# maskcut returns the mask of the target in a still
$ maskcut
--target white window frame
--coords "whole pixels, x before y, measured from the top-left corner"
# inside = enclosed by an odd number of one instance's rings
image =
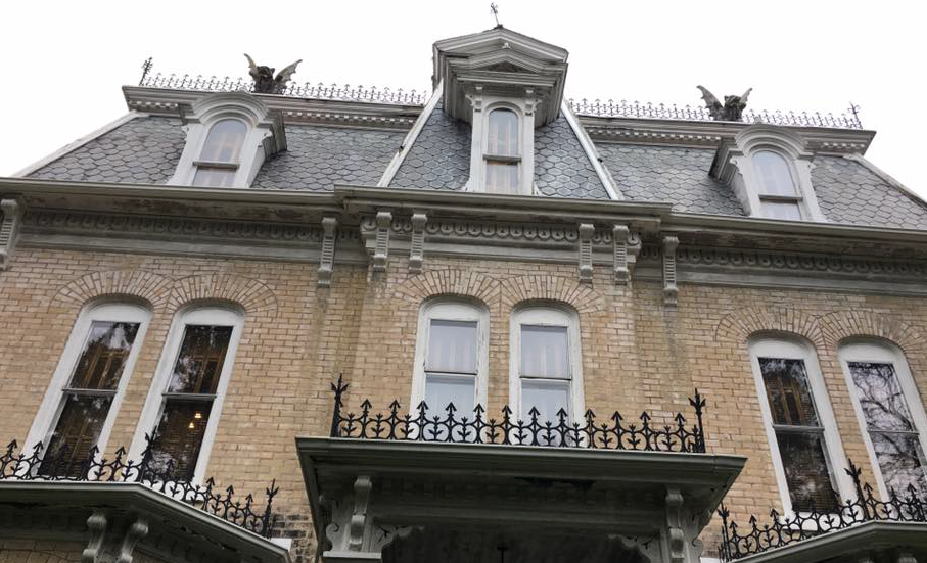
[[[751,367],[754,377],[759,405],[767,437],[774,470],[780,494],[784,514],[786,518],[795,516],[791,501],[783,464],[773,423],[773,419],[764,381],[757,358],[762,357],[803,361],[812,394],[812,400],[823,429],[824,449],[832,484],[838,497],[837,501],[842,502],[853,489],[849,478],[843,470],[846,466],[846,458],[833,411],[816,352],[811,344],[801,339],[788,336],[764,336],[752,337],[748,342]]]
[[[177,313],[171,327],[146,399],[130,449],[130,459],[140,460],[147,444],[145,433],[150,434],[159,422],[165,401],[162,395],[168,388],[187,325],[201,325],[232,326],[233,328],[211,411],[208,419],[191,483],[200,484],[204,481],[206,470],[222,413],[222,409],[230,382],[244,319],[243,314],[233,309],[219,306],[202,306],[188,308]]]
[[[486,192],[486,172],[490,161],[494,160],[505,161],[512,157],[500,157],[489,152],[489,115],[496,109],[506,109],[512,111],[517,118],[518,143],[517,156],[511,161],[518,162],[518,187],[515,195],[529,195],[535,193],[534,184],[535,160],[534,152],[535,108],[537,102],[533,94],[523,96],[504,97],[477,93],[472,96],[471,162],[470,177],[465,190],[477,192]]]
[[[855,362],[890,363],[893,367],[920,441],[922,452],[927,456],[927,416],[918,389],[903,351],[895,345],[881,339],[860,337],[841,342],[838,349],[838,357],[845,376],[854,409],[858,419],[881,498],[888,499],[888,492],[870,434],[858,391],[852,377],[848,363]],[[907,491],[895,491],[900,495],[907,494]]]
[[[251,124],[237,115],[220,115],[212,119],[205,128],[205,133],[202,138],[196,160],[194,160],[192,164],[194,168],[193,175],[189,181],[192,185],[197,173],[201,170],[216,170],[231,171],[233,175],[232,186],[235,182],[235,177],[241,167],[242,158],[245,148],[245,143],[248,138],[251,131]],[[206,148],[206,144],[215,127],[221,123],[227,121],[231,121],[239,123],[244,126],[244,130],[239,140],[239,145],[236,157],[233,161],[224,162],[220,161],[206,161],[202,160],[202,154]]]
[[[142,346],[151,317],[151,311],[142,306],[128,303],[107,302],[88,305],[81,311],[69,335],[51,380],[26,440],[24,451],[29,451],[40,442],[47,446],[64,405],[64,389],[75,371],[93,322],[115,322],[138,323],[139,327],[132,345],[132,349],[126,361],[108,412],[96,443],[101,455],[105,450],[114,424],[117,417]]]
[[[758,213],[761,217],[768,218],[763,212],[763,203],[788,203],[796,205],[799,212],[800,220],[808,220],[809,216],[800,187],[797,180],[797,171],[792,160],[780,150],[772,146],[760,146],[750,152],[750,165],[755,178],[755,189],[759,206]],[[781,158],[787,169],[794,193],[792,196],[765,193],[755,159],[759,153],[772,153]]]
[[[521,325],[544,326],[567,326],[567,341],[570,375],[570,423],[576,422],[583,423],[585,414],[585,406],[582,361],[581,338],[578,315],[570,309],[554,305],[530,305],[516,308],[512,313],[510,325],[510,384],[509,389],[510,405],[516,420],[528,420],[527,412],[522,412],[520,364],[521,354]]]
[[[477,322],[476,349],[477,353],[474,406],[480,405],[485,409],[488,403],[488,384],[489,362],[488,356],[489,334],[489,311],[483,306],[457,299],[440,299],[427,302],[420,308],[414,360],[413,383],[409,408],[414,417],[419,404],[425,399],[425,363],[427,355],[429,333],[432,320]],[[443,413],[443,406],[428,405],[434,414],[436,408],[439,415]],[[466,417],[472,420],[473,414],[460,411],[456,417]]]

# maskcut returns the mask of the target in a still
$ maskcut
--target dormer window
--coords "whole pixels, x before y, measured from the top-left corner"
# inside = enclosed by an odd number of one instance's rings
[[[766,218],[789,220],[802,220],[801,198],[797,191],[797,187],[790,166],[783,156],[771,150],[759,150],[752,155],[752,161],[757,179],[757,189],[761,215]]]
[[[234,119],[223,119],[212,126],[207,136],[200,154],[200,158],[195,162],[196,170],[193,180],[193,186],[203,186],[231,187],[239,166],[239,156],[244,139],[247,132],[247,126],[241,121]]]
[[[512,110],[505,108],[494,109],[489,115],[486,145],[486,151],[483,155],[486,165],[485,190],[492,193],[517,194],[519,190],[519,166],[521,160],[519,146],[518,117]]]

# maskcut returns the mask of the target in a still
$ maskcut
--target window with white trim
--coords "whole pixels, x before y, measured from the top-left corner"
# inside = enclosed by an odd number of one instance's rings
[[[778,152],[767,149],[755,151],[751,156],[751,160],[757,180],[757,193],[760,204],[760,215],[767,218],[789,220],[802,220],[801,200],[791,167],[784,157]]]
[[[193,308],[179,314],[172,327],[150,391],[133,446],[133,452],[145,447],[144,433],[150,433],[153,439],[151,453],[154,466],[160,472],[170,471],[174,480],[201,480],[216,431],[219,417],[230,377],[242,325],[242,315],[226,308]]]
[[[231,187],[239,167],[239,158],[243,142],[248,132],[248,126],[238,119],[224,118],[215,123],[209,130],[198,158],[194,163],[196,169],[193,179],[193,186]]]
[[[492,193],[513,194],[519,193],[519,179],[520,157],[518,116],[513,110],[506,108],[497,108],[490,112],[488,120],[486,148],[483,154],[486,167],[485,178],[485,191]]]
[[[142,307],[124,304],[101,304],[87,309],[81,313],[66,345],[49,390],[44,400],[29,440],[33,444],[41,440],[45,445],[45,461],[39,470],[40,474],[79,475],[93,448],[103,449],[116,416],[150,318],[150,312]]]
[[[873,465],[877,470],[877,479],[884,499],[893,490],[900,495],[906,495],[911,484],[921,492],[927,492],[927,461],[924,453],[927,449],[927,421],[906,359],[900,349],[878,339],[848,341],[840,346],[839,354]]]
[[[486,405],[486,382],[488,362],[487,338],[488,334],[488,312],[483,308],[466,302],[438,300],[422,307],[416,351],[416,364],[412,402],[413,408],[425,401],[429,417],[446,415],[448,407],[452,404],[461,417],[472,418],[473,410],[477,404]]]
[[[840,482],[834,467],[842,468],[845,460],[821,373],[813,349],[809,344],[797,340],[774,338],[758,338],[750,342],[751,360],[777,478],[786,511],[805,512],[813,508],[825,512],[836,510],[839,502]]]
[[[530,420],[535,410],[540,423],[558,424],[562,417],[567,424],[583,416],[584,402],[578,320],[576,313],[555,307],[526,307],[515,310],[512,319],[511,350],[511,376],[510,393],[517,418],[523,420]]]

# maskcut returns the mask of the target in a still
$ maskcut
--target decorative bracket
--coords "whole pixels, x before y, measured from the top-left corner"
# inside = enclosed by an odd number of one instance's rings
[[[23,209],[21,204],[15,199],[0,199],[0,212],[2,212],[2,221],[0,221],[0,271],[9,269],[9,264],[14,252],[16,240],[21,222]]]
[[[81,563],[97,563],[103,542],[107,525],[107,519],[104,511],[95,510],[87,520],[87,527],[90,534],[90,538],[87,546],[82,552],[81,559]]]
[[[665,498],[666,514],[666,533],[667,561],[670,563],[684,563],[686,558],[686,541],[682,511],[683,497],[679,489],[675,487],[667,487],[667,494]]]
[[[337,219],[333,217],[325,217],[322,221],[323,234],[322,241],[320,265],[318,271],[318,285],[324,287],[330,287],[333,270],[333,263],[335,244],[337,223]]]
[[[427,215],[421,212],[417,212],[412,215],[411,221],[412,225],[412,233],[410,249],[409,268],[409,273],[414,274],[422,273],[423,259],[424,235],[424,230],[427,219]]]
[[[614,281],[616,284],[627,285],[630,281],[631,272],[629,267],[628,244],[630,236],[630,229],[625,225],[614,225],[612,234],[613,236],[613,267]]]
[[[376,214],[376,238],[375,249],[373,259],[373,272],[385,272],[388,256],[389,236],[392,217],[391,212],[381,211]]]
[[[593,224],[587,223],[581,223],[578,228],[580,240],[580,248],[579,265],[580,281],[584,283],[592,283],[593,279],[592,248],[592,239],[595,229]]]
[[[361,551],[363,547],[364,537],[367,526],[368,510],[372,485],[372,481],[370,476],[362,475],[357,477],[354,484],[355,498],[355,506],[353,514],[350,521],[350,532],[348,548],[351,551]]]
[[[676,260],[676,250],[679,244],[679,240],[677,236],[673,235],[665,235],[663,241],[663,289],[664,305],[671,306],[677,305],[678,301],[677,269]]]
[[[129,526],[120,549],[120,554],[115,563],[132,563],[134,550],[138,542],[146,536],[148,532],[148,526],[146,521],[142,518],[138,518]]]

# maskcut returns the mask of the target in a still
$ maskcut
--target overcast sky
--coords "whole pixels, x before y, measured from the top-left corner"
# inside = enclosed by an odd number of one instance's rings
[[[860,105],[864,127],[879,131],[866,157],[910,188],[927,197],[927,167],[923,166],[927,110],[924,104],[927,4],[921,2],[753,1],[726,2],[498,0],[501,22],[508,28],[566,48],[570,54],[566,92],[568,97],[701,104],[696,85],[701,83],[720,97],[753,87],[749,108],[844,113],[850,101]],[[0,140],[0,175],[11,174],[127,112],[120,86],[138,82],[142,60],[152,55],[155,72],[244,77],[248,69],[242,53],[247,51],[258,64],[281,68],[302,57],[295,81],[330,82],[422,89],[430,88],[432,41],[493,28],[488,1],[424,1],[246,2],[230,1],[87,2],[34,0],[4,4],[0,56],[5,72],[0,88],[6,121]]]

